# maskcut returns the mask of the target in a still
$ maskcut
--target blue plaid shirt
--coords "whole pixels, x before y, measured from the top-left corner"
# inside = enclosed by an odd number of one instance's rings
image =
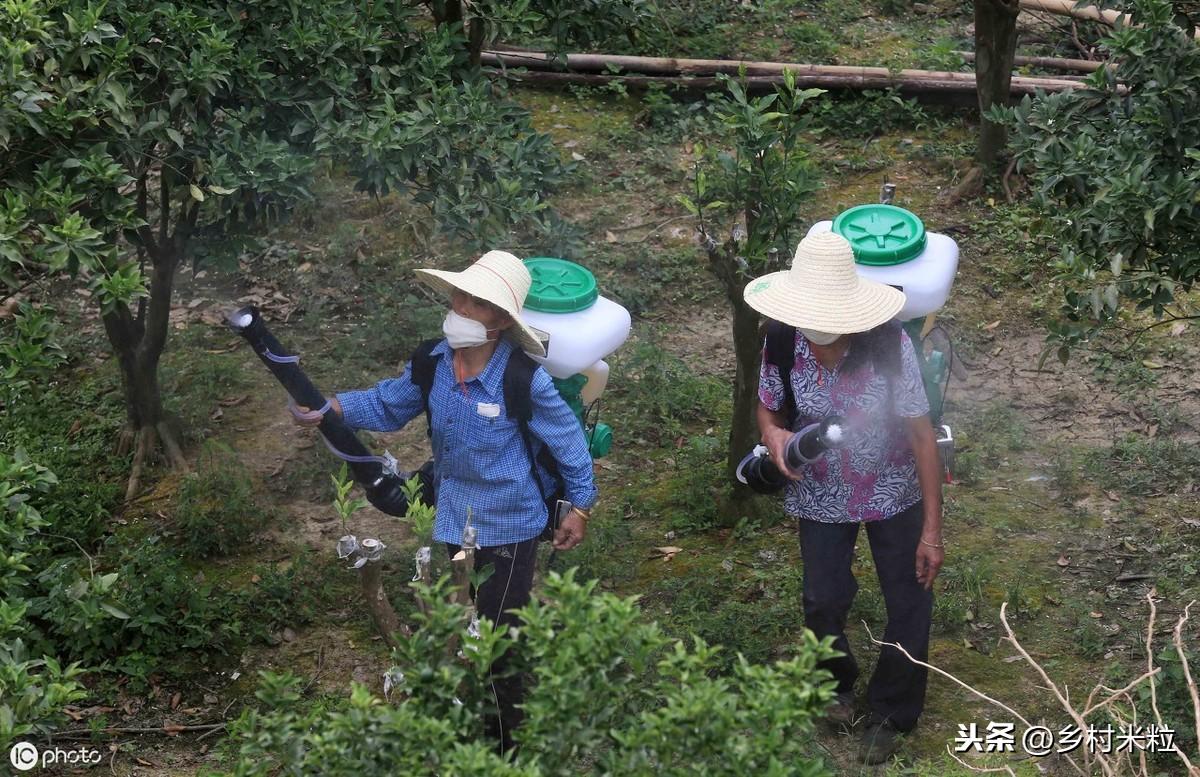
[[[543,494],[552,493],[552,478],[539,468],[541,491],[531,476],[531,468],[518,423],[508,417],[504,404],[503,375],[514,346],[503,337],[482,373],[467,382],[467,397],[453,375],[452,350],[444,339],[431,352],[438,358],[430,398],[432,447],[438,473],[435,541],[460,544],[469,508],[480,546],[487,547],[524,541],[536,536],[544,529],[547,517]],[[596,499],[592,462],[581,426],[552,383],[550,376],[539,366],[531,380],[532,416],[529,426],[535,456],[546,445],[559,464],[568,500],[584,509],[590,508]],[[370,389],[337,394],[345,420],[351,427],[384,432],[397,430],[424,413],[421,391],[409,378],[411,361],[401,377],[383,380]]]

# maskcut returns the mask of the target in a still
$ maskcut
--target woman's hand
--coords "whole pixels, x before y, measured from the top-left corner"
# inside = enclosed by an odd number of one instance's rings
[[[927,590],[931,590],[933,583],[937,576],[944,561],[945,552],[943,547],[933,547],[933,545],[941,545],[940,537],[935,541],[927,541],[923,536],[918,545],[916,556],[916,574],[918,582]]]
[[[578,545],[584,540],[586,533],[586,521],[580,513],[573,509],[563,518],[559,527],[554,534],[552,545],[555,550],[562,551],[570,550]]]
[[[317,427],[325,415],[316,410],[289,403],[288,409],[293,418],[293,422],[300,427],[309,428]],[[330,398],[329,403],[329,409],[325,412],[335,414],[335,418],[342,416],[340,404],[336,398]]]
[[[793,471],[787,466],[785,452],[787,444],[793,434],[790,430],[770,425],[763,434],[763,444],[767,447],[771,460],[786,477],[792,480],[803,480],[803,473]]]

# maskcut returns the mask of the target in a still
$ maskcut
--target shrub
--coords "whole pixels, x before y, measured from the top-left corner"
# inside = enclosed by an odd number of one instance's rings
[[[64,705],[84,698],[86,694],[76,678],[83,672],[76,663],[66,667],[53,657],[44,656],[40,659],[31,659],[24,641],[15,635],[25,614],[26,606],[23,602],[1,601],[0,606],[0,752],[7,753],[12,742],[34,734],[44,734],[65,718],[61,710]]]
[[[808,745],[814,718],[832,696],[832,681],[815,666],[832,651],[807,631],[796,658],[764,667],[740,661],[730,677],[712,677],[718,651],[697,639],[691,646],[666,640],[656,624],[643,622],[634,599],[596,593],[595,582],[580,584],[572,572],[546,580],[543,599],[525,607],[519,635],[481,623],[478,635],[464,634],[463,608],[445,602],[446,580],[426,593],[431,609],[419,631],[404,639],[395,655],[399,664],[386,675],[385,692],[400,691],[395,704],[388,704],[357,684],[348,703],[337,709],[306,708],[301,702],[302,679],[265,673],[258,696],[264,709],[246,711],[233,729],[237,761],[232,773],[241,777],[279,773],[327,775],[449,773],[540,776],[586,773],[648,776],[663,773],[822,775],[832,773]],[[534,678],[525,701],[526,720],[515,735],[521,746],[511,760],[500,759],[493,746],[477,739],[480,708],[489,701],[487,671],[493,657],[515,640],[514,664]],[[445,644],[453,636],[462,637],[462,661],[448,657]]]

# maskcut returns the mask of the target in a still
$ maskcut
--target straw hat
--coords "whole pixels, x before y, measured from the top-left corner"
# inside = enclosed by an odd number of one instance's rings
[[[511,253],[495,250],[486,253],[464,271],[456,272],[420,268],[415,271],[419,279],[438,291],[451,293],[456,289],[489,302],[506,312],[513,319],[515,326],[510,330],[523,350],[535,356],[545,357],[546,351],[538,332],[520,319],[520,312],[532,283],[531,275],[523,262]]]
[[[844,238],[831,232],[809,235],[799,243],[790,270],[772,273],[753,280],[744,289],[744,299],[749,306],[770,318],[792,326],[834,334],[849,334],[867,331],[894,318],[905,304],[905,293],[887,285],[861,278],[856,271],[852,247]]]

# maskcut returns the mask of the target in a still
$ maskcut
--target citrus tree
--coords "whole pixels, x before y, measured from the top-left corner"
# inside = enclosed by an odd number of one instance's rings
[[[471,65],[461,26],[418,24],[406,4],[286,0],[184,4],[119,0],[96,4],[72,0],[10,0],[0,21],[0,281],[17,286],[32,273],[67,271],[91,288],[123,377],[128,420],[119,447],[135,454],[127,495],[137,492],[144,459],[160,443],[176,468],[188,467],[165,414],[156,369],[166,343],[175,274],[205,230],[222,232],[279,217],[305,196],[318,158],[334,158],[352,171],[362,189],[378,194],[403,190],[428,207],[441,229],[475,244],[511,235],[513,229],[555,230],[560,225],[544,205],[544,193],[567,173],[546,136],[533,131],[528,116]]]
[[[1066,289],[1060,318],[1050,323],[1051,341],[1065,362],[1073,346],[1093,338],[1100,330],[1115,325],[1122,309],[1146,310],[1162,322],[1189,316],[1179,298],[1200,280],[1200,258],[1194,249],[1200,230],[1200,45],[1176,23],[1174,10],[1169,0],[1135,0],[1129,8],[1135,24],[1117,24],[1103,41],[1112,68],[1102,68],[1089,78],[1086,89],[1023,100],[1018,106],[993,111],[993,116],[1009,125],[1012,147],[1034,185],[1034,196],[1063,246],[1055,266]]]
[[[740,459],[757,443],[755,412],[762,341],[759,314],[744,301],[743,289],[751,279],[789,266],[801,222],[799,206],[820,186],[805,134],[809,127],[804,105],[825,90],[797,89],[792,71],[785,71],[785,82],[768,95],[750,96],[739,81],[725,77],[727,92],[713,100],[713,110],[720,127],[720,138],[711,144],[697,147],[692,191],[680,200],[698,219],[710,271],[717,277],[732,311],[732,331],[736,364],[727,466],[731,479]]]

